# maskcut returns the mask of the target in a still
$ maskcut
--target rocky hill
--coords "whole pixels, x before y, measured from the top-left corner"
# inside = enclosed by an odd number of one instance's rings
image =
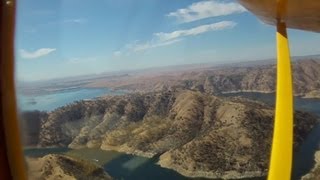
[[[40,158],[35,158],[27,157],[26,160],[28,169],[28,173],[29,179],[40,180],[62,180],[67,179],[72,180],[70,179],[85,180],[109,180],[113,179],[104,171],[104,169],[84,160],[75,159],[64,155],[50,154]]]
[[[182,90],[169,90],[157,92],[131,94],[120,96],[105,97],[95,100],[77,102],[57,109],[49,113],[40,120],[40,128],[38,145],[43,147],[58,146],[74,148],[81,148],[85,147],[119,151],[149,157],[160,155],[159,164],[164,167],[171,168],[186,176],[220,178],[254,177],[266,175],[271,142],[273,123],[273,108],[261,103],[241,98],[222,98],[198,91]],[[295,149],[301,143],[317,121],[316,117],[304,112],[295,112]]]
[[[184,89],[197,90],[215,95],[223,93],[238,92],[275,92],[276,72],[276,66],[272,64],[265,64],[263,65],[237,66],[233,65],[222,67],[210,67],[199,69],[189,69],[188,71],[176,72],[167,72],[164,74],[129,75],[125,77],[116,79],[101,79],[91,82],[86,86],[93,87],[105,87],[117,89],[123,89],[141,92],[147,92],[160,91],[166,89],[177,88]],[[293,61],[293,70],[294,92],[295,96],[301,96],[309,98],[320,98],[320,59],[311,59],[307,60]]]

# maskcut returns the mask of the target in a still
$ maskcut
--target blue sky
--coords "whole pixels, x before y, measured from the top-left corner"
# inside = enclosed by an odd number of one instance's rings
[[[149,67],[197,63],[218,63],[237,62],[275,57],[275,28],[262,23],[255,17],[234,1],[226,0],[206,0],[202,1],[186,0],[58,0],[51,1],[27,0],[19,0],[18,7],[16,45],[16,71],[18,80],[27,81],[42,80],[88,74],[95,74],[112,71],[147,68]],[[315,33],[293,30],[289,30],[292,55],[301,55],[320,54],[320,35]]]

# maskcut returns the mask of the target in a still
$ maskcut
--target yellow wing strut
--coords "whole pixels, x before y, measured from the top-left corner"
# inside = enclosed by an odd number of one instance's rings
[[[290,180],[291,175],[292,159],[293,135],[293,106],[292,81],[291,66],[289,48],[287,35],[286,28],[286,24],[282,22],[278,22],[277,27],[276,40],[277,38],[277,80],[276,103],[276,107],[274,127],[273,140],[272,148],[270,165],[269,169],[268,180]]]

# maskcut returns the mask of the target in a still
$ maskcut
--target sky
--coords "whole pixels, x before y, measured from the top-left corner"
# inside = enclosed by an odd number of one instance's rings
[[[152,67],[185,64],[216,63],[216,64],[274,58],[276,53],[275,46],[275,28],[263,23],[235,1],[227,0],[204,0],[200,1],[190,0],[51,0],[44,1],[33,0],[19,0],[17,6],[17,20],[15,46],[16,70],[16,76],[19,81],[35,81],[89,74],[96,74],[124,70],[142,69]],[[320,34],[295,30],[289,30],[291,56],[298,56],[320,54]]]

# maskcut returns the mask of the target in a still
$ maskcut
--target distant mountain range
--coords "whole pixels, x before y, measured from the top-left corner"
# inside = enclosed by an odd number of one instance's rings
[[[231,66],[216,68],[212,68],[194,69],[189,71],[175,72],[170,72],[163,74],[146,74],[137,76],[133,75],[116,79],[101,79],[90,83],[85,86],[90,87],[107,87],[117,89],[124,89],[136,92],[145,92],[160,91],[166,89],[183,89],[196,90],[215,95],[226,93],[243,92],[259,92],[270,93],[275,91],[276,83],[276,66],[271,64],[267,65],[258,65],[254,64],[249,66]],[[320,60],[296,60],[293,64],[293,73],[294,93],[295,95],[309,98],[320,98]]]
[[[253,61],[215,65],[210,63],[204,64],[194,64],[151,68],[142,70],[129,71],[125,71],[95,75],[81,76],[69,78],[35,82],[31,83],[21,82],[17,82],[17,89],[19,93],[26,94],[33,94],[33,95],[50,93],[56,91],[66,90],[72,88],[105,88],[124,89],[128,90],[144,92],[159,90],[163,88],[170,88],[179,86],[185,88],[195,88],[216,94],[238,91],[271,92],[275,91],[276,69],[274,58],[265,60]],[[307,56],[293,57],[293,71],[295,95],[300,96],[311,97],[320,98],[320,84],[319,80],[320,70],[320,55],[314,55],[312,56]]]

